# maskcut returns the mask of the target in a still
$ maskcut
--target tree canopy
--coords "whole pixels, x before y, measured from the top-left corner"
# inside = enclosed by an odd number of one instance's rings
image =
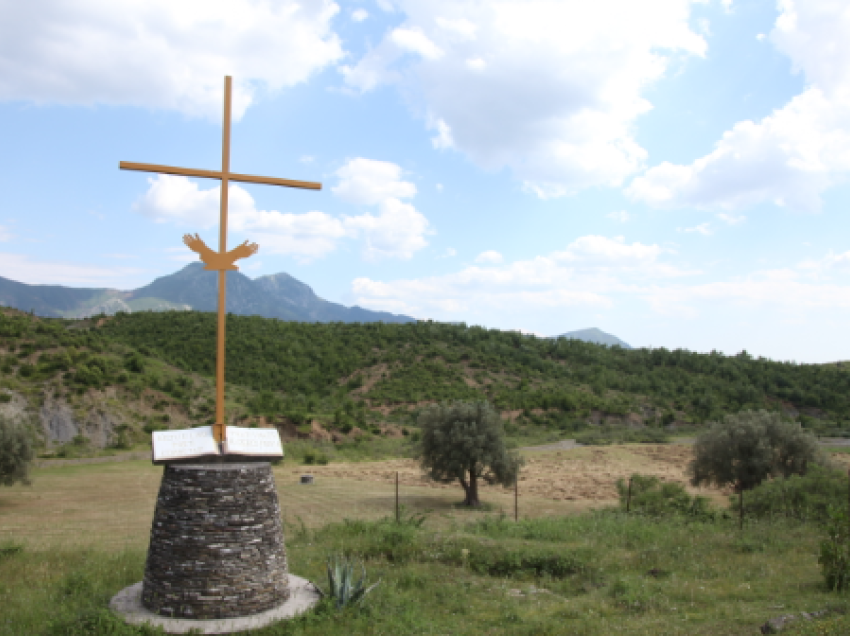
[[[478,493],[478,484],[481,479],[490,484],[512,485],[516,480],[522,460],[517,453],[507,450],[501,419],[497,411],[487,401],[446,403],[425,408],[420,414],[417,422],[421,429],[421,442],[419,450],[421,465],[431,479],[446,483],[458,480],[465,492],[464,505],[476,507],[481,505]]]
[[[704,433],[697,438],[694,449],[694,457],[689,466],[692,486],[707,484],[722,487],[732,486],[739,493],[753,488],[769,477],[788,477],[794,474],[804,474],[808,465],[827,461],[818,448],[816,437],[800,429],[799,424],[784,420],[779,414],[761,410],[727,415],[722,421],[715,423]]]

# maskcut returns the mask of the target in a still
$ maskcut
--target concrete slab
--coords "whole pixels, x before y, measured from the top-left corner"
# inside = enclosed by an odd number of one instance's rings
[[[122,616],[127,623],[138,625],[146,623],[161,627],[169,634],[184,634],[193,629],[198,630],[203,634],[231,634],[261,628],[277,621],[289,619],[308,610],[319,602],[321,595],[311,582],[290,573],[288,577],[291,592],[289,600],[277,607],[251,616],[224,619],[200,620],[167,618],[153,613],[142,606],[141,599],[143,582],[139,582],[126,588],[113,597],[110,603],[110,609]]]

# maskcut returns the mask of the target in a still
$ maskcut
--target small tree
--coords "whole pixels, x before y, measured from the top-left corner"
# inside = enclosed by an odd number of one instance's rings
[[[743,492],[753,488],[769,477],[788,477],[794,474],[805,474],[807,466],[811,463],[823,464],[827,461],[818,448],[816,438],[801,429],[797,423],[783,421],[779,414],[762,410],[742,412],[726,416],[723,421],[713,424],[709,430],[697,438],[694,449],[695,457],[688,466],[692,485],[712,484],[721,487],[731,486],[739,495],[740,512],[743,517]]]
[[[495,409],[487,401],[472,403],[458,402],[427,407],[420,414],[416,422],[421,429],[421,439],[419,454],[421,465],[431,479],[445,483],[459,481],[465,492],[464,505],[474,507],[481,506],[478,494],[478,485],[480,478],[490,484],[498,483],[506,487],[514,484],[523,461],[516,452],[511,452],[506,448],[501,418]]]
[[[33,457],[33,452],[31,436],[25,425],[0,414],[0,485],[11,486],[20,481],[28,486],[30,482],[28,477],[29,469],[29,464]]]

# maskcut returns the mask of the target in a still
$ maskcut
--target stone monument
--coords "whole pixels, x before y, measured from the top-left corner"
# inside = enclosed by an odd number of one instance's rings
[[[221,184],[219,252],[214,252],[196,235],[184,235],[185,244],[200,255],[208,270],[219,271],[216,395],[216,423],[211,427],[154,433],[153,462],[165,466],[153,521],[144,580],[119,592],[109,605],[129,622],[161,625],[168,633],[184,633],[194,629],[205,633],[228,633],[257,628],[303,611],[318,602],[319,592],[311,583],[288,572],[279,504],[269,459],[284,455],[276,431],[232,427],[229,437],[224,404],[225,299],[227,270],[238,270],[234,261],[255,254],[259,247],[246,241],[229,252],[225,251],[229,180],[319,190],[322,184],[230,173],[231,77],[225,77],[222,167],[220,171],[199,170],[159,165],[120,162],[121,169],[219,179]]]

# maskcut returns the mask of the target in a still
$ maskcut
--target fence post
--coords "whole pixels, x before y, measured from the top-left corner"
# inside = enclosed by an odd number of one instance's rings
[[[400,472],[396,471],[395,480],[395,500],[396,516],[396,520],[397,524],[400,523],[399,497],[399,473]]]
[[[627,514],[630,513],[630,503],[632,491],[632,478],[630,475],[628,483],[627,500]]]
[[[739,530],[743,529],[744,506],[743,499],[743,488],[739,486]]]

